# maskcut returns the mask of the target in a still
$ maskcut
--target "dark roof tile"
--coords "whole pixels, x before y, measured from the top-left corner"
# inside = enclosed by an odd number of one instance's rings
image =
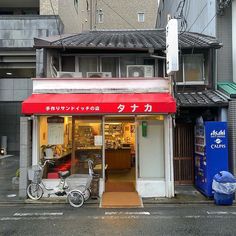
[[[218,91],[216,90],[203,90],[205,91],[195,92],[191,92],[185,93],[187,92],[178,93],[176,94],[177,104],[181,107],[193,107],[216,106],[227,106],[228,104],[228,99]]]
[[[164,29],[157,29],[153,30],[107,30],[83,32],[83,33],[64,36],[59,37],[47,38],[35,38],[35,48],[48,47],[61,47],[68,48],[72,47],[79,48],[101,48],[132,49],[147,49],[152,48],[156,50],[164,50],[166,47],[165,43],[166,39],[166,33]],[[222,46],[220,42],[213,37],[197,33],[189,32],[179,33],[179,48],[218,48]]]

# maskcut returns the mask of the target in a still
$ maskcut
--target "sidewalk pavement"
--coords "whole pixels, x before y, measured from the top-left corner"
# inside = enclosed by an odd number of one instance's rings
[[[16,176],[16,172],[19,167],[19,155],[7,155],[3,156],[0,156],[0,203],[16,203],[23,202],[23,201],[19,199],[19,195],[18,194],[19,190],[19,186],[16,182],[12,184],[12,178]]]
[[[12,182],[12,178],[15,176],[16,172],[19,167],[19,155],[9,155],[5,156],[0,156],[0,204],[8,203],[33,203],[44,204],[65,203],[67,198],[63,197],[56,197],[44,198],[36,201],[29,199],[20,199],[18,193],[19,192],[18,188],[19,188],[18,184]],[[144,206],[148,204],[214,204],[213,199],[210,199],[201,194],[201,193],[192,186],[184,186],[175,186],[175,197],[171,198],[143,198],[143,202]],[[100,199],[95,200],[91,199],[87,203],[92,205],[99,206]],[[236,204],[236,202],[233,203]]]

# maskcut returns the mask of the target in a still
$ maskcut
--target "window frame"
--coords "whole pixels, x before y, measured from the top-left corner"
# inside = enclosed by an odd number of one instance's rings
[[[104,23],[104,15],[103,11],[101,11],[99,10],[97,14],[97,22],[100,24]]]
[[[140,23],[144,23],[145,21],[145,13],[143,12],[139,12],[137,13],[138,19],[139,24]],[[142,15],[143,16],[143,20],[141,20],[140,16]]]
[[[207,84],[207,82],[205,72],[205,58],[203,53],[198,53],[196,54],[183,54],[181,59],[182,61],[182,67],[183,68],[179,68],[179,72],[182,69],[182,82],[176,80],[176,84],[179,85],[203,85]],[[185,61],[187,56],[200,57],[201,57],[202,61],[202,80],[200,81],[186,81],[185,76]]]
[[[70,71],[73,72],[82,72],[79,65],[80,63],[80,59],[83,58],[97,58],[97,72],[103,72],[102,69],[102,59],[111,57],[116,59],[116,76],[112,78],[123,78],[127,77],[126,68],[124,74],[126,75],[122,76],[122,59],[128,57],[133,57],[135,58],[133,66],[134,65],[139,65],[144,64],[144,61],[149,59],[153,60],[154,64],[155,65],[151,64],[149,65],[153,65],[153,73],[154,73],[153,77],[158,77],[158,71],[159,66],[156,59],[152,58],[147,55],[127,54],[120,54],[114,55],[110,54],[98,54],[100,55],[94,54],[89,54],[91,55],[85,54],[61,54],[59,58],[60,58],[60,62],[59,71],[63,71],[60,69],[64,66],[62,64],[62,57],[67,57],[74,56],[75,58],[75,71]],[[138,60],[143,60],[143,62],[142,63]],[[106,72],[111,72],[109,71],[103,71]],[[132,64],[127,64],[130,65]]]

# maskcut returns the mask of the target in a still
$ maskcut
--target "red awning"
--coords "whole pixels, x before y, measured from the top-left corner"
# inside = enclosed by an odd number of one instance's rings
[[[136,114],[159,113],[176,113],[176,103],[174,98],[168,93],[130,93],[128,94],[34,94],[32,95],[22,103],[22,113],[25,114],[107,114],[111,113],[120,114],[124,113],[127,114]]]

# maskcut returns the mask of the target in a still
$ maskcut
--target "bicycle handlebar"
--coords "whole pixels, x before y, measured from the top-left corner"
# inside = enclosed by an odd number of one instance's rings
[[[43,169],[45,167],[47,163],[49,163],[54,164],[55,162],[51,160],[45,160],[43,164],[41,166]]]

